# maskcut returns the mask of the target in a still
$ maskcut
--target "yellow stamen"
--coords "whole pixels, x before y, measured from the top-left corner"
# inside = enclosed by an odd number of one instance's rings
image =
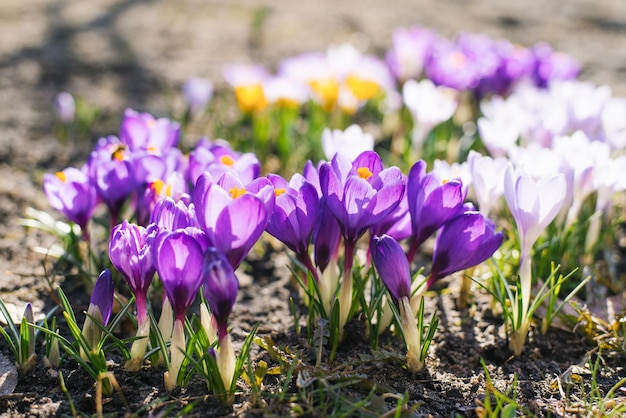
[[[357,174],[358,174],[360,178],[367,180],[373,176],[373,174],[368,167],[359,167],[357,170]]]
[[[285,188],[277,188],[273,190],[276,198],[277,197],[287,192]]]
[[[127,148],[123,145],[117,145],[113,150],[111,154],[111,160],[115,159],[115,160],[119,161],[123,161],[124,159],[124,152]]]
[[[349,75],[346,80],[346,84],[354,96],[359,100],[368,100],[374,97],[378,93],[379,89],[379,85],[375,81],[371,80],[364,79],[354,75]]]
[[[232,187],[229,191],[230,196],[234,199],[236,199],[242,196],[247,193],[247,190],[245,188],[233,187]]]
[[[230,156],[228,155],[224,155],[220,157],[219,160],[223,165],[231,167],[232,166],[235,164],[235,160]]]
[[[451,180],[447,179],[444,179],[441,181],[442,185],[443,185],[449,182]]]
[[[155,194],[160,196],[164,186],[164,182],[162,180],[158,179],[154,181],[151,184],[152,189],[155,191]]]
[[[61,171],[55,173],[56,177],[60,179],[63,183],[66,183],[67,181],[67,177],[65,173]]]
[[[155,154],[159,154],[159,148],[154,145],[149,145],[148,147],[148,151],[151,153]]]

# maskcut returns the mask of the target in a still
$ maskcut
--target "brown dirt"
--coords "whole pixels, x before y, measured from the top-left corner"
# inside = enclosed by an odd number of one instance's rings
[[[32,250],[36,247],[50,248],[56,240],[46,233],[25,229],[18,223],[29,206],[52,212],[41,190],[42,175],[83,161],[95,138],[116,132],[123,109],[130,107],[160,115],[179,115],[183,104],[177,93],[186,77],[203,75],[221,85],[220,70],[225,63],[254,61],[272,65],[282,58],[306,50],[322,50],[334,42],[366,42],[371,53],[381,53],[390,46],[392,28],[421,24],[449,37],[461,31],[482,32],[495,38],[502,37],[528,46],[542,40],[582,61],[582,79],[611,86],[615,95],[626,95],[626,3],[607,0],[564,0],[548,2],[537,0],[521,2],[438,0],[359,1],[305,0],[281,3],[268,0],[209,1],[193,0],[180,1],[98,0],[86,2],[4,0],[0,5],[0,230],[0,299],[21,309],[30,301],[39,315],[53,306],[45,279],[50,262]],[[459,313],[454,307],[454,293],[444,293],[430,303],[438,306],[442,321],[430,354],[429,373],[411,377],[401,366],[403,351],[396,338],[384,336],[380,345],[392,355],[375,354],[370,366],[361,368],[368,378],[348,387],[347,392],[358,399],[369,392],[363,381],[373,381],[383,388],[376,394],[409,392],[411,406],[420,403],[417,414],[438,416],[473,415],[477,400],[484,397],[485,382],[480,359],[484,359],[496,389],[505,390],[517,377],[517,400],[532,412],[543,416],[561,404],[559,392],[550,383],[573,365],[583,362],[590,347],[570,333],[552,332],[545,338],[533,337],[525,356],[511,360],[499,319],[489,315],[487,298],[478,294],[474,311]],[[307,347],[295,334],[288,304],[290,289],[283,255],[276,256],[284,261],[274,264],[267,259],[254,262],[253,280],[247,278],[234,313],[233,333],[239,339],[260,320],[259,336],[271,336],[279,347]],[[264,409],[253,408],[247,396],[237,397],[234,409],[223,408],[216,399],[204,399],[204,383],[195,380],[183,391],[166,394],[161,384],[162,370],[145,369],[134,375],[112,366],[131,411],[162,397],[147,416],[181,412],[188,401],[201,403],[193,412],[201,416],[286,414],[285,405],[268,398]],[[57,376],[39,364],[34,372],[20,378],[14,394],[0,397],[0,416],[47,416],[71,414],[67,396],[60,390]],[[101,112],[85,141],[70,146],[59,144],[54,134],[51,100],[60,90],[68,90]],[[74,407],[86,414],[94,414],[94,386],[88,375],[66,363],[62,369]],[[340,347],[336,362],[326,365],[327,380],[333,382],[350,373],[341,361],[359,354],[372,356],[359,325],[352,325],[349,341]],[[606,366],[598,380],[605,392],[626,373],[618,360],[605,357]],[[75,307],[84,309],[88,299],[83,289],[69,278],[53,277],[76,299]],[[104,411],[115,416],[127,411],[119,394],[106,400]],[[255,354],[272,364],[276,363],[263,350]],[[252,21],[265,14],[264,23],[256,29]],[[0,348],[7,354],[7,345],[0,341]]]

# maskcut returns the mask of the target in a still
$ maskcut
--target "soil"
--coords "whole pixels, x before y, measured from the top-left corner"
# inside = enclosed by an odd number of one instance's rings
[[[180,115],[184,106],[178,92],[188,76],[206,76],[222,88],[221,67],[230,62],[259,62],[272,67],[279,59],[304,51],[323,50],[333,43],[353,42],[379,55],[390,46],[393,28],[422,24],[449,38],[462,31],[483,33],[529,46],[541,40],[578,59],[582,65],[581,79],[611,86],[614,95],[626,95],[626,3],[608,0],[575,0],[511,2],[467,0],[406,0],[386,1],[307,0],[280,2],[265,0],[212,1],[194,0],[93,0],[88,2],[3,0],[0,6],[0,264],[0,298],[18,313],[30,302],[38,318],[54,306],[49,280],[65,289],[77,311],[85,309],[89,299],[83,286],[72,277],[49,274],[51,263],[37,248],[49,249],[59,242],[50,234],[20,225],[29,207],[44,210],[61,219],[49,206],[41,190],[42,174],[82,163],[97,137],[116,132],[124,109],[128,107],[162,116]],[[402,367],[404,350],[397,338],[383,333],[378,351],[372,352],[357,319],[351,323],[335,360],[314,369],[310,360],[304,370],[322,384],[345,384],[340,392],[356,400],[365,398],[375,384],[370,403],[352,415],[381,415],[398,401],[384,394],[408,394],[409,406],[416,406],[415,416],[473,416],[485,395],[486,383],[482,360],[495,388],[504,392],[513,387],[515,398],[530,414],[549,415],[581,414],[570,404],[580,395],[580,384],[566,385],[572,367],[584,365],[594,347],[575,334],[554,329],[545,336],[531,334],[529,346],[521,358],[511,358],[500,318],[490,313],[488,296],[477,291],[471,310],[460,311],[455,308],[455,282],[449,280],[451,291],[441,291],[430,298],[428,312],[438,309],[441,322],[431,349],[427,372],[413,377]],[[237,347],[254,324],[260,323],[258,336],[271,338],[281,350],[300,351],[305,359],[313,354],[302,335],[296,335],[288,298],[297,294],[290,282],[285,253],[260,249],[254,253],[241,278],[243,287],[234,311],[232,325]],[[207,397],[204,383],[195,379],[183,390],[167,393],[162,386],[162,369],[146,367],[138,373],[126,372],[112,359],[111,368],[122,390],[103,401],[105,413],[115,417],[151,404],[141,415],[188,414],[186,406],[196,403],[190,414],[200,416],[246,415],[254,416],[290,414],[289,402],[278,402],[278,394],[260,400],[248,392],[238,395],[232,408],[224,407],[218,399]],[[72,415],[71,404],[82,414],[95,414],[95,385],[89,376],[69,361],[58,372],[43,368],[41,347],[38,343],[39,360],[34,371],[20,377],[13,393],[0,396],[0,417]],[[51,104],[54,95],[63,89],[82,99],[83,109],[99,109],[89,134],[69,145],[58,142]],[[626,375],[622,359],[604,356],[602,373],[596,378],[603,394]],[[277,365],[267,351],[254,346],[253,358]],[[277,394],[283,381],[269,375],[265,382],[270,392]],[[61,392],[58,373],[64,376],[69,394]],[[332,411],[310,409],[308,415],[332,415]],[[9,356],[7,343],[0,341],[0,350]],[[577,373],[585,384],[590,382],[589,374]],[[292,393],[299,391],[294,381],[287,386]],[[191,132],[198,137],[211,132]]]

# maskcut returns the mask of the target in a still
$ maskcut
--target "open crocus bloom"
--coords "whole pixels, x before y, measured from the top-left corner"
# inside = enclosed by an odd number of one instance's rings
[[[361,154],[352,162],[340,154],[336,154],[330,163],[322,164],[319,172],[321,188],[328,206],[339,222],[345,241],[354,242],[371,226],[381,221],[391,213],[399,203],[404,193],[405,183],[401,171],[396,167],[383,169],[380,157],[374,151],[366,151]]]
[[[92,185],[86,171],[86,167],[81,170],[71,167],[54,174],[45,174],[43,184],[44,191],[51,206],[60,211],[69,219],[79,225],[83,233],[84,238],[88,238],[87,226],[92,216],[94,210],[98,201],[97,198],[96,190]]]
[[[226,173],[217,183],[210,175],[205,173],[199,177],[193,195],[197,219],[200,226],[209,238],[210,242],[226,255],[234,269],[238,266],[266,228],[269,217],[274,208],[274,194],[273,187],[267,178],[259,178],[245,186],[233,173]]]
[[[124,114],[120,129],[120,139],[122,143],[126,144],[131,151],[146,150],[156,153],[161,153],[177,145],[180,134],[180,123],[172,121],[166,118],[161,118],[155,119],[150,113],[140,113],[131,109],[127,109]]]

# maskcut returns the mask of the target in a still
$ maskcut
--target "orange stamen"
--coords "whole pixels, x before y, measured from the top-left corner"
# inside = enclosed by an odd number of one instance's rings
[[[219,160],[223,165],[231,167],[235,164],[235,160],[230,156],[228,155],[224,155],[220,157]]]
[[[287,192],[285,188],[276,188],[278,189],[274,189],[275,198]]]
[[[247,190],[244,188],[232,187],[229,191],[230,196],[234,199],[236,199],[242,196],[247,193]]]
[[[65,173],[61,171],[55,173],[56,177],[60,179],[63,183],[66,183],[67,181],[67,177]]]
[[[373,176],[373,174],[368,167],[361,167],[357,169],[357,174],[358,174],[360,178],[367,180]]]

